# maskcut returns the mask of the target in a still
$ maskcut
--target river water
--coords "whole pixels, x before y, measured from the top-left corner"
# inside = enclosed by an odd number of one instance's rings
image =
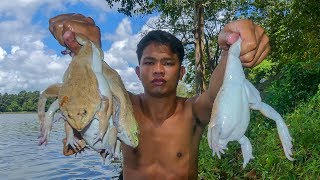
[[[111,164],[109,163],[103,164],[102,160],[99,154],[92,150],[86,150],[76,156],[63,156],[62,151],[63,146],[62,141],[65,135],[63,121],[55,123],[50,135],[49,143],[45,146],[38,146],[39,124],[36,114],[0,114],[0,180],[5,179],[13,180],[32,179],[117,179],[119,172],[121,169],[120,164]]]

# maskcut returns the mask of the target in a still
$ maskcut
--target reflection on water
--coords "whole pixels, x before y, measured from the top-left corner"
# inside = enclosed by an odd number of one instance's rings
[[[36,114],[0,114],[0,179],[117,179],[120,168],[120,164],[103,165],[100,156],[97,152],[91,150],[87,150],[76,156],[64,156],[62,153],[62,140],[65,136],[63,123],[62,121],[55,123],[51,133],[49,142],[47,146],[38,146],[39,125]]]

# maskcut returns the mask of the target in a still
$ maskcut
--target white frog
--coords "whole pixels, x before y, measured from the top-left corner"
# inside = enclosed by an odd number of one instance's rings
[[[246,79],[240,60],[240,51],[241,39],[240,39],[232,45],[229,50],[223,83],[214,102],[207,135],[209,145],[213,152],[213,157],[216,153],[219,159],[221,158],[220,153],[224,154],[227,147],[228,142],[233,141],[238,141],[241,145],[242,154],[244,159],[243,164],[244,169],[250,159],[253,159],[252,150],[252,146],[248,138],[244,135],[248,126],[250,118],[250,109],[258,110],[265,116],[275,121],[277,126],[278,133],[286,156],[289,160],[293,161],[292,154],[292,140],[287,127],[283,119],[280,114],[267,104],[262,102],[259,91]]]

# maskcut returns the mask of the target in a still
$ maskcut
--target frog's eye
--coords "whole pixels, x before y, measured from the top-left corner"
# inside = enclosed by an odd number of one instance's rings
[[[87,114],[87,110],[85,108],[83,111],[83,115],[86,115]]]

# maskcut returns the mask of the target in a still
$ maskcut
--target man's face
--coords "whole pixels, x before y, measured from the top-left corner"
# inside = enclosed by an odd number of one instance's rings
[[[136,68],[136,72],[144,87],[145,92],[153,96],[161,97],[166,95],[175,94],[177,85],[179,80],[183,77],[185,71],[184,67],[181,67],[179,61],[178,56],[172,52],[168,46],[155,43],[151,43],[144,49],[141,58],[139,67]]]

